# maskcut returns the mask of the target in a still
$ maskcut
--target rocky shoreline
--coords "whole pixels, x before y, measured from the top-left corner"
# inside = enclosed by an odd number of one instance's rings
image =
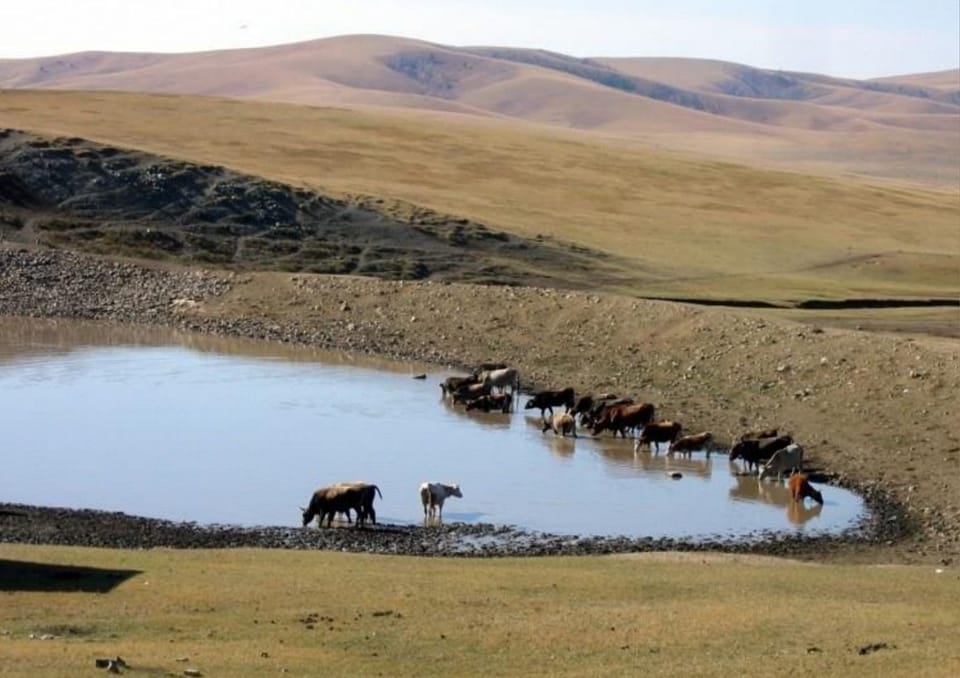
[[[902,521],[897,507],[876,496],[868,502],[868,514],[860,524],[841,533],[825,535],[778,532],[762,532],[741,538],[710,536],[700,539],[668,538],[638,538],[598,535],[576,536],[531,532],[503,525],[454,523],[426,526],[413,525],[341,526],[320,529],[313,527],[207,525],[134,516],[118,512],[0,503],[0,538],[1,542],[129,549],[152,548],[198,549],[241,548],[319,549],[349,552],[417,556],[496,557],[568,556],[661,551],[696,551],[815,558],[846,548],[891,542],[901,537]]]
[[[399,526],[370,529],[303,530],[279,527],[244,528],[176,523],[95,511],[0,505],[0,541],[119,547],[219,548],[223,547],[312,548],[418,555],[544,555],[666,550],[703,550],[888,562],[951,561],[960,553],[960,503],[952,493],[957,483],[955,436],[948,423],[949,409],[930,426],[931,413],[940,411],[960,377],[955,355],[884,337],[856,336],[672,304],[539,288],[506,288],[378,281],[362,278],[263,273],[249,274],[176,268],[30,248],[0,246],[0,315],[79,319],[172,327],[184,330],[337,349],[461,368],[494,357],[520,366],[526,388],[572,383],[580,390],[601,389],[643,394],[692,429],[709,427],[727,439],[749,424],[778,424],[814,445],[814,464],[826,470],[823,480],[855,490],[866,498],[869,516],[859,528],[837,536],[764,535],[736,542],[536,535],[488,525],[448,525],[437,528]],[[918,355],[904,384],[874,392],[905,349]],[[941,474],[920,473],[922,446],[934,448]],[[841,422],[825,437],[822,417],[840,413],[861,418]],[[924,391],[924,399],[905,412],[908,390]],[[608,350],[630,361],[582,359]],[[889,440],[886,426],[901,425]]]

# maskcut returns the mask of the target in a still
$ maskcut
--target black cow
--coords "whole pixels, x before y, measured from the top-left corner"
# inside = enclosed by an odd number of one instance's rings
[[[781,436],[742,440],[733,445],[729,454],[729,459],[733,461],[739,458],[743,459],[749,471],[770,459],[775,452],[785,448],[793,442],[793,437],[786,435]]]
[[[541,391],[536,393],[529,399],[525,405],[525,409],[532,409],[539,408],[541,412],[541,418],[543,418],[545,410],[550,410],[551,415],[553,415],[553,406],[564,406],[568,412],[572,409],[575,403],[575,393],[573,387],[568,387],[558,391]]]

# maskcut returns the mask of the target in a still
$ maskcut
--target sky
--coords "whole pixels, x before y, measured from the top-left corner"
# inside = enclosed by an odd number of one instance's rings
[[[348,34],[386,34],[457,46],[491,45],[545,49],[579,57],[616,56],[657,56],[719,59],[765,68],[822,73],[842,77],[866,78],[960,68],[960,0],[512,0],[164,0],[32,0],[5,4],[0,23],[0,59],[45,56],[90,50],[153,52],[182,52],[273,45]]]

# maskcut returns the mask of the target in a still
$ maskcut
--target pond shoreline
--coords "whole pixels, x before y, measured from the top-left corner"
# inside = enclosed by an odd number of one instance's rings
[[[899,539],[904,525],[900,509],[879,495],[867,499],[867,514],[859,524],[840,533],[806,535],[801,532],[764,532],[738,537],[671,538],[633,537],[613,535],[557,535],[492,524],[448,522],[429,526],[385,524],[360,528],[340,524],[333,527],[241,526],[172,521],[101,510],[0,503],[0,542],[27,544],[129,549],[156,548],[194,549],[245,548],[317,549],[390,555],[459,557],[520,557],[594,555],[664,551],[696,551],[777,556],[819,560],[854,546],[870,546]]]
[[[956,500],[956,452],[947,407],[958,378],[957,358],[906,339],[822,329],[710,309],[542,288],[497,288],[450,284],[389,282],[351,277],[269,273],[250,274],[174,268],[63,252],[0,246],[0,315],[78,319],[169,327],[182,330],[347,351],[460,369],[490,358],[520,366],[526,388],[550,388],[567,382],[582,390],[614,390],[651,399],[693,430],[710,429],[727,441],[748,426],[778,424],[812,447],[812,461],[832,483],[859,492],[867,502],[870,523],[858,535],[733,545],[652,540],[592,548],[567,546],[564,552],[616,552],[688,548],[776,554],[857,562],[951,562],[960,552],[960,507]],[[114,530],[143,535],[142,548],[152,543],[147,536],[162,523],[134,517],[111,520],[85,510],[30,508],[33,537],[4,520],[0,540],[106,546]],[[181,524],[185,542],[222,543],[215,528]],[[501,528],[449,525],[440,532],[472,538],[471,531]],[[311,548],[352,548],[330,537],[317,537]],[[380,537],[350,541],[359,552],[374,549]],[[443,554],[448,547],[408,547],[401,552]],[[904,349],[910,352],[910,374],[898,375]],[[265,542],[282,543],[281,533],[269,532]],[[824,438],[823,414],[835,416]],[[610,357],[583,360],[599,349]],[[904,451],[902,439],[921,443]],[[537,339],[549,327],[549,343]],[[102,534],[83,535],[84,525]],[[935,452],[917,460],[924,448]],[[0,511],[22,510],[1,504]],[[420,536],[431,531],[409,528]],[[547,547],[533,553],[559,552]]]

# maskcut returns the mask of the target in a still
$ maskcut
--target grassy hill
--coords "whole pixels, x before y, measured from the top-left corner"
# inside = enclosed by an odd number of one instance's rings
[[[388,202],[382,209],[401,217],[415,206],[473,221],[488,228],[531,240],[549,238],[609,255],[617,260],[595,283],[599,288],[645,295],[792,301],[805,298],[957,296],[960,263],[960,205],[955,193],[756,168],[629,145],[616,137],[552,129],[500,119],[419,111],[352,110],[169,95],[32,91],[8,91],[0,95],[0,125],[50,135],[75,136],[201,164],[216,165],[336,197],[373,196]]]

